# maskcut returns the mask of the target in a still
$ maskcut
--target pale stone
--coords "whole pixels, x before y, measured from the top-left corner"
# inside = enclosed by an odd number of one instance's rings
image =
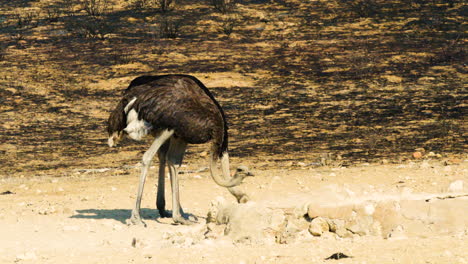
[[[308,203],[305,203],[300,206],[295,207],[293,213],[296,219],[302,218],[308,214]]]
[[[462,192],[464,188],[464,182],[461,180],[457,180],[449,184],[448,191],[451,192]]]
[[[286,218],[283,211],[278,209],[272,212],[272,215],[270,219],[270,228],[276,231],[279,231],[283,226],[285,222]]]
[[[346,223],[346,229],[355,234],[362,236],[368,235],[372,233],[373,218],[370,216],[357,216],[356,218]]]
[[[426,202],[423,200],[404,200],[400,202],[401,209],[401,213],[404,218],[411,220],[424,220],[428,218],[430,204]]]
[[[370,204],[368,204],[364,206],[364,210],[365,214],[370,216],[371,214],[372,216],[375,211],[375,209],[374,205]]]
[[[387,237],[390,232],[397,226],[401,223],[402,219],[400,212],[401,206],[397,201],[383,201],[376,204],[375,211],[373,215],[374,221],[378,221],[381,226],[381,232],[383,237]]]
[[[316,217],[318,218],[314,218],[310,224],[309,229],[308,229],[311,234],[315,236],[320,236],[324,233],[329,231],[330,229],[329,225],[326,219],[325,219],[321,217]]]

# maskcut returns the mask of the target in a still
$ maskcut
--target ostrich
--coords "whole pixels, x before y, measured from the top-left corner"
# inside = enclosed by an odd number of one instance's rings
[[[177,174],[182,161],[187,144],[201,144],[211,141],[210,162],[210,171],[212,179],[220,186],[228,188],[229,192],[234,195],[239,203],[245,203],[250,199],[238,186],[246,176],[253,176],[245,166],[238,167],[234,176],[230,176],[228,149],[228,130],[223,110],[206,87],[195,77],[188,75],[161,75],[159,76],[142,76],[133,80],[124,92],[123,97],[110,115],[108,121],[109,147],[115,146],[122,137],[124,133],[134,140],[140,140],[145,136],[149,134],[155,137],[151,147],[143,154],[141,172],[135,206],[132,212],[130,220],[131,224],[146,225],[142,220],[140,214],[140,207],[144,185],[150,164],[154,156],[158,152],[159,162],[159,174],[156,206],[161,217],[168,217],[169,215],[165,210],[165,164],[169,166],[172,194],[172,218],[175,224],[192,224],[184,217],[184,213],[180,205]],[[221,177],[216,163],[221,160],[222,177]]]

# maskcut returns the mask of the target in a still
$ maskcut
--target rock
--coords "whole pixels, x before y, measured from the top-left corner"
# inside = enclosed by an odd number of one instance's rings
[[[292,221],[288,221],[285,228],[285,232],[287,232],[289,234],[293,234],[297,233],[301,231],[301,228]]]
[[[338,236],[342,238],[352,237],[353,236],[351,232],[348,231],[345,227],[346,221],[341,219],[326,219],[327,222],[329,226],[329,231],[336,234]]]
[[[270,228],[275,231],[279,231],[284,227],[286,219],[286,217],[283,210],[278,209],[273,211],[270,219],[270,223],[269,228]]]
[[[227,224],[225,231],[226,236],[227,235],[236,242],[257,242],[262,243],[266,237],[270,234],[269,229],[271,218],[273,210],[260,206],[253,202],[249,202],[244,204],[230,203],[221,203],[218,207],[218,212],[216,216],[216,223],[221,224]]]
[[[310,224],[308,231],[313,235],[316,236],[320,236],[324,233],[329,231],[330,229],[329,225],[326,219],[325,219],[321,217],[316,217],[318,218],[314,218]]]
[[[299,219],[302,218],[308,214],[308,203],[304,203],[303,205],[294,208],[294,209],[293,213],[295,218]]]
[[[299,227],[294,223],[292,221],[286,220],[282,227],[284,227],[278,232],[276,232],[275,239],[276,243],[283,244],[290,244],[296,241],[297,236],[298,234],[301,230],[301,228]]]
[[[416,220],[423,221],[428,218],[429,213],[430,209],[430,204],[426,202],[423,200],[403,200],[400,202],[401,210],[401,215],[405,218],[409,220]]]
[[[370,216],[363,216],[358,215],[356,218],[346,223],[346,229],[355,234],[362,236],[369,235],[373,233],[373,218]]]
[[[220,210],[225,207],[226,202],[224,198],[220,196],[219,196],[210,202],[210,207],[207,216],[207,220],[206,218],[207,223],[212,223],[223,224],[227,223],[228,219],[222,219],[222,217],[220,217]]]
[[[400,204],[396,201],[381,201],[376,205],[374,214],[373,215],[374,221],[379,222],[381,226],[381,231],[384,238],[388,237],[389,233],[397,226],[399,225],[402,219],[401,220],[400,208],[401,210]]]
[[[210,223],[208,224],[207,225],[207,230],[205,234],[204,235],[205,238],[210,239],[215,239],[224,235],[225,231],[226,225],[218,225],[214,223]]]
[[[415,151],[417,152],[413,152],[412,157],[413,155],[413,158],[417,159],[421,159],[423,157],[423,153],[419,151]]]
[[[462,192],[464,188],[464,182],[461,180],[457,180],[449,184],[448,191],[451,192]]]
[[[342,238],[349,238],[353,237],[353,234],[345,228],[344,227],[337,229],[335,232],[336,235]]]

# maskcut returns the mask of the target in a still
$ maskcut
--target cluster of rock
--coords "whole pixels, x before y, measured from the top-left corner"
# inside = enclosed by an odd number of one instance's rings
[[[357,200],[332,204],[307,203],[294,208],[273,208],[252,202],[244,204],[229,203],[220,198],[212,202],[207,218],[206,230],[204,234],[207,239],[226,235],[236,242],[265,243],[290,243],[323,236],[332,236],[338,238],[347,238],[370,235],[391,239],[403,239],[410,236],[425,236],[439,234],[468,234],[468,219],[462,212],[468,208],[468,197],[464,195],[413,195],[406,197],[394,197],[390,196],[377,200]]]

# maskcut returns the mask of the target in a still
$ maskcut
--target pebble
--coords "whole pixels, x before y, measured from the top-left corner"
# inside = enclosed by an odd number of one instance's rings
[[[371,214],[372,216],[375,211],[375,209],[374,205],[370,204],[368,204],[364,206],[364,210],[365,214],[370,216]]]
[[[417,151],[412,154],[413,158],[417,159],[421,159],[423,156],[423,154],[419,151]]]
[[[448,188],[448,191],[451,192],[459,192],[463,191],[464,187],[464,182],[461,180],[457,180],[451,183],[450,184]]]

